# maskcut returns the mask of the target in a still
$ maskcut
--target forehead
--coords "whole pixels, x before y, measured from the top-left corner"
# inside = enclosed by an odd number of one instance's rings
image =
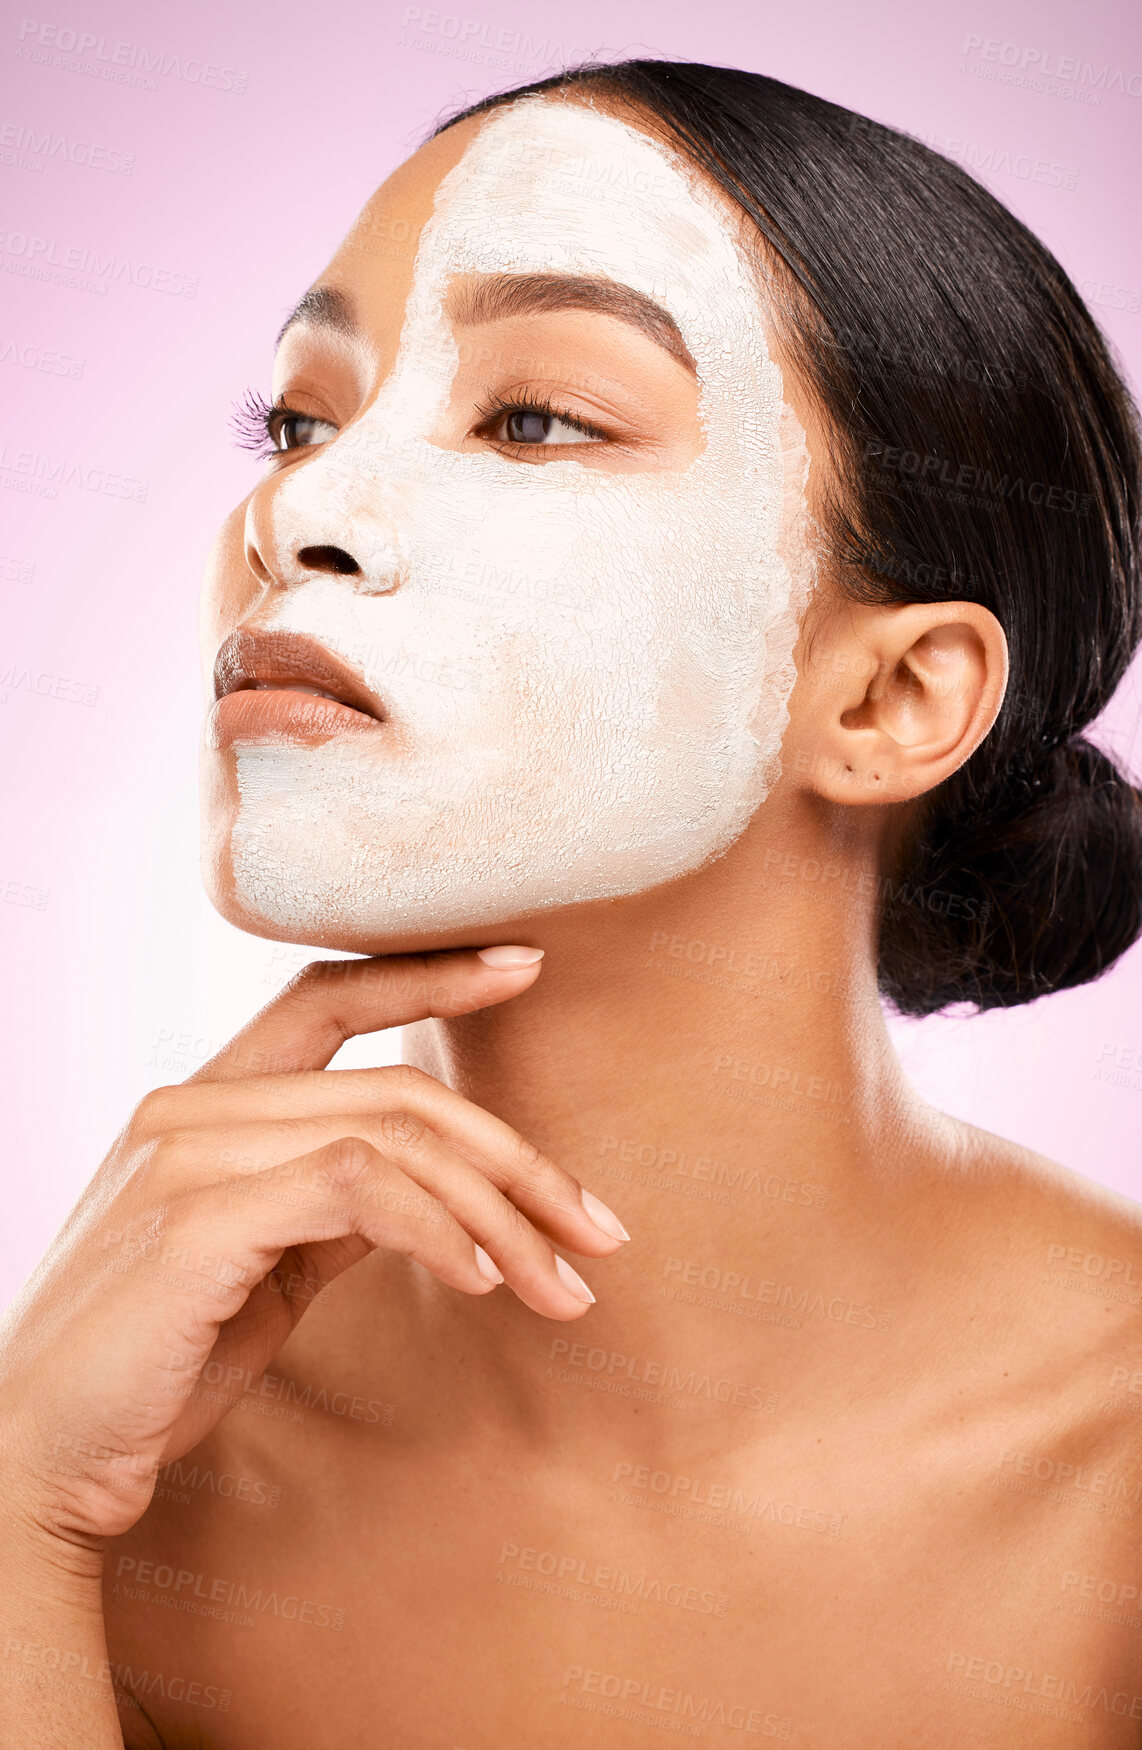
[[[714,220],[708,199],[698,199],[698,180],[673,153],[625,119],[583,104],[531,97],[490,113],[454,168],[443,178],[436,195],[449,245],[474,264],[493,254],[499,264],[506,249],[522,265],[532,266],[542,254],[543,265],[557,270],[585,258],[660,256],[666,247],[685,258],[704,243],[722,246],[724,228]]]
[[[364,209],[358,224],[372,217],[374,231],[403,231],[398,215],[426,222],[441,191],[468,214],[479,212],[498,227],[532,218],[569,217],[578,229],[594,215],[602,229],[620,212],[649,235],[677,225],[705,178],[684,163],[666,142],[655,137],[646,121],[561,94],[527,97],[456,123],[424,144],[381,185]]]
[[[357,298],[371,290],[403,305],[415,272],[421,286],[454,276],[560,274],[614,281],[663,307],[682,331],[725,327],[725,319],[759,321],[758,286],[739,248],[740,216],[703,176],[638,122],[580,101],[533,96],[465,120],[428,142],[385,182],[367,204],[324,277],[325,284],[344,284]]]

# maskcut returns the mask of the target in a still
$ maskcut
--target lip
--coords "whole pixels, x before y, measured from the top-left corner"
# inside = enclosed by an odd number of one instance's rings
[[[286,632],[238,630],[225,639],[218,652],[213,673],[215,700],[208,717],[208,731],[214,747],[258,739],[324,740],[336,735],[376,732],[386,721],[385,709],[354,672],[311,637]]]

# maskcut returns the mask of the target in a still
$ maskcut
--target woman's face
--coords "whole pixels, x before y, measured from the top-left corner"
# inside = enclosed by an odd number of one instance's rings
[[[203,640],[215,699],[207,720],[204,785],[208,888],[220,910],[244,928],[286,940],[380,952],[471,939],[536,911],[638,892],[694,870],[734,842],[772,785],[793,677],[792,650],[810,579],[804,523],[805,450],[768,351],[759,292],[725,207],[690,169],[634,125],[576,102],[531,97],[451,130],[418,153],[374,197],[282,338],[274,374],[273,454],[262,482],[223,528],[208,574]]]

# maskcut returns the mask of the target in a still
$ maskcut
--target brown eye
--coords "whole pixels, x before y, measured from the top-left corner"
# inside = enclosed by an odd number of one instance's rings
[[[326,442],[337,435],[337,429],[327,422],[303,414],[287,412],[279,415],[274,422],[271,434],[275,447],[279,452]]]
[[[552,416],[533,412],[520,411],[510,415],[506,422],[508,441],[524,444],[542,444],[554,422]]]
[[[516,408],[508,411],[500,426],[503,441],[526,446],[539,447],[601,441],[601,435],[556,414],[528,408]]]

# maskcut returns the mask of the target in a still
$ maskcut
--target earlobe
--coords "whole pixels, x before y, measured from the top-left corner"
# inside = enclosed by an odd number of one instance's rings
[[[818,629],[791,708],[791,728],[804,727],[805,733],[787,738],[787,746],[796,750],[788,766],[818,794],[829,801],[856,803],[907,801],[935,787],[968,759],[993,725],[1003,699],[1008,673],[1007,641],[996,617],[976,603],[955,602],[888,607],[847,604],[845,613],[835,615],[824,639]]]

